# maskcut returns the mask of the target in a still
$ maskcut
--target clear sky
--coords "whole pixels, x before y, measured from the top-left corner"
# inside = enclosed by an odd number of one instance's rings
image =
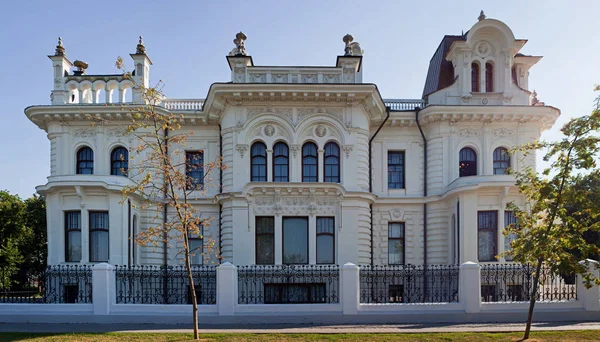
[[[174,98],[204,98],[211,83],[231,80],[225,56],[233,47],[234,34],[241,30],[247,35],[246,48],[256,65],[334,65],[336,56],[343,53],[342,37],[350,32],[364,50],[363,81],[377,84],[384,98],[420,98],[429,61],[443,36],[469,30],[483,8],[488,17],[504,21],[513,31],[516,37],[529,40],[521,52],[545,57],[531,70],[530,88],[536,90],[541,101],[561,109],[562,115],[555,127],[543,135],[549,140],[558,137],[558,129],[568,118],[590,113],[594,97],[593,85],[600,82],[600,31],[597,26],[600,0],[490,1],[355,1],[313,0],[291,1],[277,0],[231,1],[31,1],[21,0],[3,2],[0,23],[1,51],[0,56],[0,98],[2,105],[0,116],[0,188],[27,198],[35,192],[35,186],[45,183],[49,172],[49,143],[44,132],[26,118],[23,109],[31,105],[48,105],[53,80],[51,62],[46,56],[54,53],[58,35],[62,37],[70,61],[78,59],[88,62],[88,74],[116,73],[115,60],[120,55],[132,66],[128,54],[134,52],[139,34],[143,35],[147,52],[154,64],[151,69],[151,82],[164,79],[166,96]]]

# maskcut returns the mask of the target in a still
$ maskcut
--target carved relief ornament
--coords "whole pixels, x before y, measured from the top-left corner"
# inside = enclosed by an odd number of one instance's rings
[[[481,135],[480,131],[474,128],[461,128],[463,129],[459,129],[457,133],[459,136],[468,138],[473,137],[477,137]]]

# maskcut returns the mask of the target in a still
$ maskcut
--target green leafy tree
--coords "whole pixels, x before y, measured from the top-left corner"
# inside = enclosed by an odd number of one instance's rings
[[[534,269],[533,284],[524,339],[529,339],[535,304],[538,295],[542,266],[547,267],[552,273],[576,273],[582,276],[587,287],[595,283],[600,285],[600,279],[595,278],[585,263],[578,262],[598,253],[598,246],[585,240],[584,236],[590,232],[596,232],[600,229],[597,206],[592,197],[576,187],[569,186],[575,181],[580,173],[597,172],[596,160],[600,149],[598,133],[600,126],[600,96],[595,100],[595,108],[590,115],[572,119],[562,127],[561,131],[564,137],[556,142],[534,142],[517,148],[512,152],[520,152],[525,156],[542,148],[547,151],[543,159],[550,164],[539,175],[531,166],[516,173],[517,185],[521,193],[525,197],[527,205],[523,208],[509,202],[508,207],[515,212],[518,224],[511,224],[504,231],[504,235],[513,234],[517,237],[511,243],[511,249],[504,255],[511,255],[514,261],[531,265]]]
[[[0,289],[9,289],[13,283],[12,277],[18,270],[23,260],[19,250],[19,245],[23,237],[26,233],[26,227],[24,221],[24,217],[25,205],[19,197],[6,191],[0,191]]]
[[[47,264],[47,242],[46,213],[45,198],[36,195],[24,201],[25,209],[23,213],[23,219],[25,227],[25,231],[20,243],[20,250],[23,258],[23,262],[17,276],[17,282],[22,285],[27,284],[41,280],[42,276]]]

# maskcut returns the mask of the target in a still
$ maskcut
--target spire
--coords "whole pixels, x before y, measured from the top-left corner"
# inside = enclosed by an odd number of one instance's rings
[[[142,36],[139,36],[139,40],[138,44],[136,48],[136,54],[146,54],[146,50],[144,44],[143,45],[143,40]]]
[[[485,15],[483,10],[482,9],[478,18],[478,21],[482,21],[482,20],[486,19],[486,15]]]
[[[63,45],[62,38],[60,37],[58,37],[58,44],[56,47],[55,52],[55,56],[66,56],[66,52],[64,47]]]

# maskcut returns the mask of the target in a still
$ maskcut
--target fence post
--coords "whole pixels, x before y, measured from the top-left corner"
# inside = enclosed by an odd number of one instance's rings
[[[340,280],[342,291],[341,295],[343,315],[354,315],[358,314],[360,285],[359,268],[358,266],[349,262],[342,266],[341,271],[341,282]]]
[[[218,315],[234,315],[234,308],[237,298],[237,272],[236,267],[229,262],[226,262],[217,267],[217,299]]]
[[[109,314],[111,304],[115,303],[115,283],[114,266],[107,263],[100,263],[92,266],[92,300],[95,315],[105,315]]]
[[[480,279],[481,266],[474,262],[465,262],[460,266],[459,289],[460,296],[458,301],[462,303],[466,313],[476,313],[480,311],[481,301],[481,277]]]
[[[590,311],[600,311],[600,290],[597,285],[593,285],[591,288],[587,289],[584,284],[582,277],[578,275],[577,280],[577,292],[578,298],[583,304],[585,310]],[[600,263],[597,261],[588,259],[578,262],[582,265],[586,266],[591,274],[598,279],[600,276]]]

